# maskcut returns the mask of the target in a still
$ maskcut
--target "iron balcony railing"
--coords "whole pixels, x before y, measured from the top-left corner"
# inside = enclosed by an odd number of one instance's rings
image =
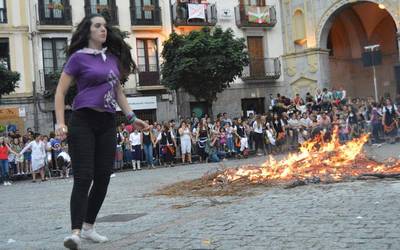
[[[92,14],[100,14],[104,15],[110,25],[118,25],[119,23],[118,12],[118,8],[115,4],[111,3],[112,4],[104,5],[85,5],[85,15],[88,16]]]
[[[160,73],[158,64],[150,64],[148,69],[146,71],[146,66],[144,65],[138,65],[138,74],[139,78],[138,85],[141,86],[154,86],[161,85],[160,80]]]
[[[57,86],[60,75],[62,71],[62,68],[46,68],[39,70],[40,82],[40,89],[43,91],[45,91],[53,93],[55,90]]]
[[[244,68],[242,75],[242,79],[247,80],[275,80],[281,77],[281,66],[280,59],[278,58],[254,58],[250,57],[249,60],[249,65]]]
[[[131,16],[131,23],[133,26],[138,25],[149,25],[160,26],[162,25],[161,12],[161,8],[158,6],[151,5],[145,6],[132,6],[132,4],[130,8]]]
[[[41,25],[72,25],[71,7],[67,1],[62,1],[62,3],[54,3],[46,4],[45,5],[44,0],[39,0],[39,21]]]
[[[246,5],[239,5],[235,7],[235,13],[236,23],[238,27],[274,27],[277,22],[276,11],[274,6],[268,6]]]
[[[173,19],[175,26],[215,26],[217,22],[217,10],[215,4],[198,4],[180,3],[176,3],[171,7],[172,9]]]

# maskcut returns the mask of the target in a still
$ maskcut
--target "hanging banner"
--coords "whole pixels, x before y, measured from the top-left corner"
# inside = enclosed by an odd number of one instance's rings
[[[206,19],[205,14],[205,5],[203,4],[188,4],[188,20],[193,19],[201,19],[205,20]]]
[[[270,23],[270,16],[269,7],[267,6],[261,6],[263,7],[255,6],[248,6],[246,11],[248,16],[249,22],[262,24],[263,23]]]

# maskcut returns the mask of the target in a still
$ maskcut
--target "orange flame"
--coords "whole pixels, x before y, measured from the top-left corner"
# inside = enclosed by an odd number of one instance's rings
[[[226,182],[230,183],[239,180],[246,180],[252,183],[264,183],[276,181],[285,181],[298,180],[317,179],[322,182],[333,181],[339,181],[349,177],[356,177],[365,174],[372,174],[381,173],[383,174],[400,173],[400,160],[394,161],[390,164],[379,163],[366,157],[362,153],[363,146],[368,140],[369,135],[365,134],[344,144],[340,144],[338,136],[338,130],[335,129],[329,142],[325,142],[322,135],[318,136],[313,140],[307,141],[301,145],[298,153],[291,154],[282,160],[278,161],[274,158],[270,156],[268,161],[260,166],[243,166],[238,168],[225,170],[214,179],[213,183]]]

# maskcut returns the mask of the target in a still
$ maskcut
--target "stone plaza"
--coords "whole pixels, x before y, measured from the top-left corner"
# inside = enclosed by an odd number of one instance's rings
[[[110,241],[104,244],[96,244],[83,240],[82,249],[345,249],[400,249],[400,181],[392,180],[373,180],[324,185],[309,185],[291,189],[273,188],[256,188],[252,195],[246,195],[215,197],[175,197],[158,196],[151,194],[165,186],[179,181],[198,178],[207,172],[222,167],[262,163],[266,158],[259,157],[240,160],[232,160],[217,164],[201,164],[187,165],[151,170],[120,172],[111,181],[106,199],[98,217],[97,230],[109,237]],[[55,179],[44,183],[18,182],[8,187],[0,186],[0,249],[63,249],[62,240],[70,232],[69,209],[69,200],[72,183],[71,179]],[[368,154],[382,160],[388,157],[398,157],[399,145],[389,145],[365,147]]]

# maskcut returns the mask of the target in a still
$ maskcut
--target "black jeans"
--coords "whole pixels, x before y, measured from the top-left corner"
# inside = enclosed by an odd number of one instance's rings
[[[264,154],[266,154],[264,142],[263,137],[263,133],[259,133],[255,132],[254,131],[253,136],[255,143],[255,151],[257,155],[259,149],[261,148],[262,149]]]
[[[116,145],[116,132],[115,115],[107,112],[100,112],[90,109],[85,108],[73,112],[69,125],[68,141],[74,180],[70,204],[72,229],[81,229],[83,222],[94,224],[95,220],[105,198],[115,157]]]

